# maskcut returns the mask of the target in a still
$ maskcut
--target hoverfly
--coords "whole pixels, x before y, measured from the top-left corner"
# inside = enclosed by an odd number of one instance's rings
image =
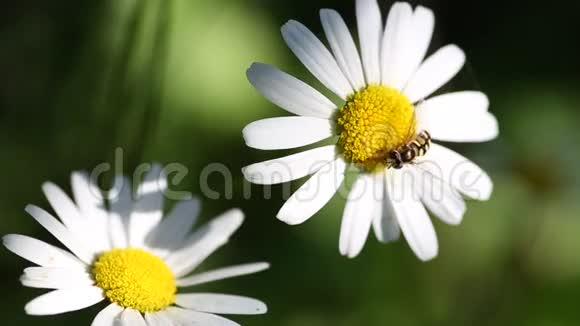
[[[425,155],[430,147],[431,143],[431,135],[425,130],[417,134],[413,138],[398,149],[390,152],[387,159],[389,166],[397,169],[401,169],[406,164],[412,163],[416,158]]]

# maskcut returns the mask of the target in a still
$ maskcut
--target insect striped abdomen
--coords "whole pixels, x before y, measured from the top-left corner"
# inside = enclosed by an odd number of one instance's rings
[[[430,134],[426,131],[422,131],[422,132],[416,135],[412,141],[405,145],[400,149],[391,152],[390,157],[393,162],[391,166],[398,169],[402,168],[404,164],[411,163],[418,157],[423,156],[426,154],[430,146],[431,140]]]

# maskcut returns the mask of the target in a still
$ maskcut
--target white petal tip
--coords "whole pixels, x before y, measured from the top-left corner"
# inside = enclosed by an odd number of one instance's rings
[[[363,248],[354,248],[345,247],[349,244],[340,244],[339,247],[339,251],[341,255],[342,256],[347,258],[352,259],[356,258],[362,251]]]
[[[54,183],[47,181],[43,183],[41,187],[44,192],[46,192],[50,191],[56,187],[56,185]]]
[[[400,7],[404,8],[406,10],[410,9],[412,11],[413,8],[412,7],[410,3],[402,1],[398,1],[400,2],[395,2],[392,7]],[[401,8],[399,8],[400,11]]]
[[[85,179],[88,177],[86,172],[82,171],[73,171],[71,174],[71,178],[74,184],[75,183],[82,180],[79,179]]]
[[[303,223],[305,221],[304,220],[297,218],[297,217],[287,213],[288,212],[284,212],[281,210],[276,216],[278,220],[279,220],[289,225],[298,225]]]
[[[377,235],[377,240],[382,243],[385,244],[395,243],[395,242],[399,241],[400,237],[400,233],[399,232],[395,234],[388,234],[385,236],[384,237],[380,236]]]
[[[435,243],[435,244],[421,248],[421,250],[415,250],[416,255],[421,261],[426,262],[430,261],[437,257],[438,255],[439,248],[438,247],[438,243]]]
[[[283,31],[289,28],[293,27],[297,25],[301,25],[301,23],[295,20],[291,19],[292,20],[288,20],[281,28]]]
[[[267,270],[271,267],[271,264],[267,262],[258,262],[253,264],[254,265],[254,269],[253,273],[258,273]]]
[[[261,262],[263,263],[259,263],[259,267],[256,269],[259,271],[263,271],[271,268],[271,264],[267,262]]]
[[[466,209],[460,213],[460,214],[457,220],[450,223],[448,224],[455,226],[459,226],[462,222],[466,212]]]
[[[499,136],[500,130],[498,121],[496,117],[490,114],[489,116],[490,122],[490,123],[492,126],[492,131],[490,135],[490,140],[496,139]]]
[[[322,8],[324,9],[320,9],[319,14],[322,18],[323,16],[326,17],[332,15],[337,12],[334,11],[334,10],[326,8]]]
[[[29,303],[28,305],[27,303],[24,308],[25,313],[28,315],[34,316],[43,315],[39,313],[38,312],[34,307],[30,307]]]
[[[417,258],[423,262],[427,262],[432,260],[436,258],[438,256],[438,252],[439,248],[437,243],[435,246],[428,248],[424,248],[420,251],[415,251]]]
[[[489,201],[491,199],[492,193],[492,187],[490,184],[490,190],[481,195],[482,196],[477,199],[480,201]]]
[[[227,212],[228,216],[228,220],[229,219],[233,222],[231,223],[240,224],[240,226],[243,222],[245,218],[245,216],[242,210],[238,208],[234,208],[232,209],[231,209]]]
[[[249,127],[251,126],[249,124],[242,129],[242,135],[246,146],[251,147],[252,147],[250,131]]]
[[[465,194],[469,197],[478,201],[486,201],[490,200],[493,192],[493,183],[491,179],[488,175],[481,176],[482,180],[478,182],[477,186],[473,194],[468,189]]]
[[[259,310],[259,312],[257,313],[262,314],[266,314],[268,311],[268,309],[266,305],[264,303],[264,305],[263,309]]]
[[[491,141],[495,139],[499,136],[500,131],[499,130],[499,125],[496,117],[490,113],[487,113],[483,116],[482,116],[479,122],[481,129],[482,130],[474,131],[471,136],[464,140],[467,142],[486,142]],[[452,141],[458,141],[456,140],[449,140]]]
[[[257,165],[248,165],[250,166],[243,167],[241,170],[242,174],[247,181],[255,184],[259,184],[260,182],[259,183],[260,177],[256,178],[255,173],[255,171],[253,171],[253,167]]]
[[[485,93],[481,92],[475,91],[471,94],[474,94],[479,100],[482,104],[481,106],[485,108],[486,112],[487,111],[490,105],[490,101],[488,96]]]
[[[30,215],[34,215],[40,208],[39,208],[36,206],[31,204],[27,204],[25,207],[24,211],[30,214]]]
[[[355,258],[359,255],[363,248],[362,247],[358,248],[352,248],[348,242],[342,241],[339,244],[339,251],[341,255],[342,256],[351,259]]]
[[[458,226],[462,223],[463,217],[463,213],[462,216],[455,220],[450,221],[446,220],[445,223],[452,226]]]
[[[2,244],[6,247],[8,248],[13,241],[17,236],[18,235],[13,234],[10,234],[2,236]]]
[[[24,308],[24,310],[27,315],[34,316],[45,316],[58,314],[60,313],[49,313],[50,309],[47,310],[45,306],[43,305],[38,305],[33,299],[33,301],[26,304]]]
[[[283,38],[286,38],[291,31],[289,30],[292,29],[294,27],[296,22],[292,20],[290,20],[283,24],[280,30],[282,34]]]
[[[361,244],[363,245],[358,245],[355,247],[350,247],[345,256],[350,259],[354,259],[358,257],[362,252],[364,248],[366,241]]]
[[[246,73],[247,78],[251,81],[250,82],[254,79],[255,75],[256,72],[261,69],[265,68],[267,65],[262,63],[256,62],[254,62],[247,68]]]
[[[356,250],[358,251],[349,252],[345,255],[343,256],[345,256],[349,259],[354,259],[358,257],[362,250]]]
[[[261,119],[251,123],[245,126],[242,130],[242,134],[244,141],[245,145],[251,148],[263,150],[268,150],[277,149],[274,145],[269,143],[267,144],[262,144],[262,138],[264,137],[263,132],[260,128]]]
[[[416,16],[418,14],[427,15],[424,17],[431,18],[429,19],[433,18],[434,20],[434,11],[429,8],[425,7],[421,5],[419,5],[415,8],[415,12]]]
[[[268,311],[267,305],[264,303],[262,302],[258,302],[255,308],[254,314],[258,315],[261,314],[266,314]]]
[[[432,254],[417,256],[422,262],[428,262],[436,258],[438,254],[439,253],[434,253]]]
[[[450,51],[454,52],[454,54],[462,60],[460,61],[464,63],[466,59],[466,55],[464,51],[457,45],[453,44],[451,44],[447,46],[448,51]]]
[[[341,256],[347,256],[347,252],[345,247],[341,241],[339,244],[339,252]]]

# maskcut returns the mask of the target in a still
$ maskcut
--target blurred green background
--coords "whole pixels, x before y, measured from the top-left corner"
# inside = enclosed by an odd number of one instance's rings
[[[491,109],[500,120],[501,138],[486,144],[452,146],[488,170],[496,183],[493,198],[485,203],[471,202],[463,224],[455,228],[435,221],[441,246],[438,259],[422,264],[402,241],[393,245],[381,245],[371,236],[363,253],[355,261],[340,257],[337,248],[341,213],[344,203],[339,197],[307,223],[299,227],[288,227],[274,218],[282,202],[282,186],[272,187],[272,200],[265,200],[262,187],[252,186],[252,199],[244,200],[240,167],[289,152],[262,152],[244,147],[240,129],[253,120],[287,114],[259,96],[245,79],[245,69],[254,61],[268,62],[311,82],[312,78],[285,47],[278,30],[287,19],[298,19],[322,36],[317,10],[326,7],[338,9],[353,28],[354,24],[354,1],[308,0],[177,0],[39,1],[27,0],[2,3],[0,13],[0,176],[0,233],[23,233],[55,243],[22,209],[29,202],[48,208],[39,186],[48,179],[69,190],[69,172],[113,161],[116,147],[124,149],[123,170],[129,174],[140,162],[182,163],[190,172],[178,188],[200,193],[199,175],[208,163],[221,162],[231,169],[235,183],[233,198],[204,199],[204,219],[235,205],[242,208],[249,217],[229,245],[210,258],[203,268],[265,260],[273,264],[271,271],[200,287],[204,291],[220,291],[251,296],[267,301],[270,311],[266,316],[232,317],[245,325],[319,326],[324,325],[580,325],[580,129],[580,45],[578,41],[580,1],[419,1],[435,10],[438,19],[435,47],[450,42],[459,44],[468,54],[469,65],[460,78],[460,86],[483,90],[491,97]],[[44,291],[22,288],[17,279],[28,263],[1,249],[0,308],[4,325],[88,325],[100,307],[53,317],[29,317],[23,313],[23,304]],[[219,174],[208,179],[213,189],[225,191]]]

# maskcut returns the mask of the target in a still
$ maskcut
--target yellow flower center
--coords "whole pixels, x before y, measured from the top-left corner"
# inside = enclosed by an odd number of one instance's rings
[[[401,148],[416,133],[416,123],[414,107],[407,97],[393,88],[382,86],[369,86],[353,94],[338,114],[339,145],[346,160],[356,164],[370,171],[374,170],[385,165],[391,151]]]
[[[104,253],[97,259],[92,268],[92,273],[97,285],[103,290],[106,297],[111,301],[123,307],[136,309],[142,313],[159,311],[174,303],[176,291],[175,279],[171,270],[159,257],[140,249],[130,248],[126,249],[114,249]]]

